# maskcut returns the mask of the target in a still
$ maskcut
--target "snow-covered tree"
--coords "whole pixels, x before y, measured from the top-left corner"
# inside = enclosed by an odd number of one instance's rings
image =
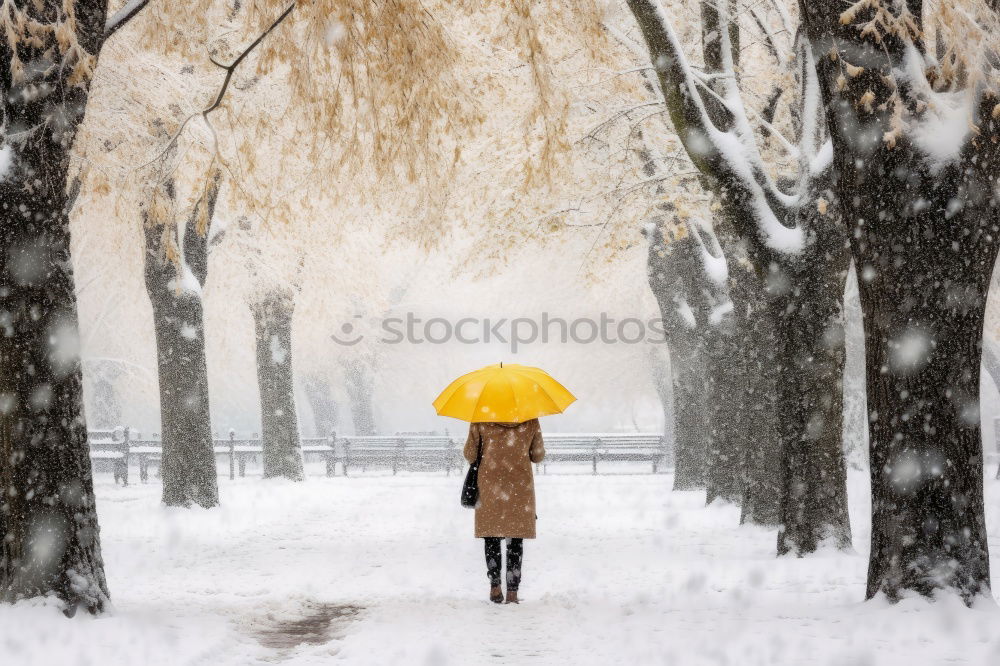
[[[300,290],[303,247],[269,233],[269,226],[261,224],[254,225],[251,219],[242,216],[235,233],[239,252],[245,261],[246,271],[237,273],[245,283],[246,301],[254,320],[256,364],[260,402],[263,472],[264,478],[281,477],[299,481],[305,479],[294,389],[292,331],[296,300]]]
[[[809,53],[799,53],[802,89],[798,146],[783,138],[773,126],[767,128],[793,156],[798,168],[790,187],[778,182],[765,161],[747,112],[733,54],[732,3],[707,1],[702,14],[718,21],[717,29],[705,31],[719,41],[717,73],[699,72],[690,66],[668,17],[659,0],[627,0],[643,36],[671,121],[689,156],[717,198],[720,214],[744,243],[748,259],[764,284],[774,337],[778,427],[781,444],[781,494],[778,552],[808,553],[827,540],[843,548],[851,542],[846,500],[846,476],[842,447],[842,378],[843,360],[842,296],[848,263],[844,232],[829,191],[831,145],[824,140],[814,67]]]
[[[178,178],[168,177],[154,185],[150,204],[142,210],[145,239],[145,282],[153,312],[159,383],[162,456],[163,502],[168,506],[189,506],[193,504],[208,508],[218,505],[218,489],[213,437],[209,412],[208,382],[202,300],[201,293],[208,276],[211,231],[221,182],[221,173],[217,169],[192,207],[179,209]]]
[[[772,346],[762,283],[747,260],[745,249],[725,217],[716,215],[709,225],[697,218],[708,213],[689,204],[686,184],[669,192],[663,182],[669,174],[670,159],[642,128],[636,128],[643,145],[639,152],[645,176],[656,182],[655,199],[674,199],[672,203],[658,203],[661,213],[653,218],[656,229],[645,231],[651,243],[647,272],[665,321],[675,321],[677,313],[685,315],[686,331],[673,327],[668,336],[673,353],[685,355],[688,367],[702,366],[676,378],[689,384],[690,398],[678,406],[688,411],[682,418],[704,422],[691,424],[691,434],[678,440],[678,448],[689,446],[701,454],[679,454],[674,481],[690,479],[689,461],[697,461],[708,502],[720,499],[744,504],[743,521],[768,524],[778,523],[779,477],[773,469],[779,459],[777,434],[774,427],[773,378],[761,369],[771,366]],[[715,6],[702,4],[701,54],[708,75],[718,75],[722,64]],[[640,64],[648,55],[621,30],[607,26],[620,42],[629,46]],[[641,69],[646,93],[655,96],[659,85],[649,69]],[[772,92],[761,115],[765,126],[773,120],[777,96]],[[778,61],[784,64],[771,33],[762,35]],[[739,31],[730,26],[734,59],[738,51]],[[672,217],[672,229],[662,229],[666,218]],[[714,104],[715,122],[725,122]],[[696,186],[699,191],[712,189],[703,181]],[[706,95],[706,103],[715,99]]]
[[[924,13],[925,3],[873,0],[842,4],[803,0],[802,15],[819,78],[833,150],[834,192],[846,226],[859,279],[860,300],[864,318],[872,491],[872,540],[867,594],[897,600],[909,592],[930,595],[939,590],[952,590],[968,602],[989,591],[989,562],[983,504],[983,459],[979,402],[981,347],[986,296],[1000,241],[998,167],[1000,163],[1000,99],[997,95],[996,41],[1000,27],[992,7],[980,2],[958,7],[945,2]]]
[[[126,23],[146,3],[132,2],[110,18],[103,0],[81,0],[61,3],[4,2],[0,7],[0,252],[0,287],[3,297],[5,335],[0,336],[0,485],[4,490],[0,513],[0,599],[11,600],[55,593],[70,615],[80,608],[99,613],[109,598],[104,574],[83,411],[76,298],[69,256],[69,213],[79,192],[79,180],[69,183],[70,151],[86,109],[90,83],[105,39]]]
[[[703,243],[686,224],[670,225],[663,220],[654,218],[646,229],[649,243],[648,274],[651,289],[658,302],[670,353],[674,407],[675,465],[674,490],[688,490],[705,487],[705,472],[708,449],[708,409],[706,353],[702,326],[712,306],[710,290],[705,287],[709,280],[695,281],[706,274],[704,264],[712,259]]]

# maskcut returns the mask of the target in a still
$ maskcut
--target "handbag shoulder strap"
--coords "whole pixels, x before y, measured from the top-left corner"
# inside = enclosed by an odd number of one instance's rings
[[[476,426],[479,437],[478,449],[477,454],[476,463],[477,467],[481,462],[483,451],[483,438],[482,434],[481,425]]]

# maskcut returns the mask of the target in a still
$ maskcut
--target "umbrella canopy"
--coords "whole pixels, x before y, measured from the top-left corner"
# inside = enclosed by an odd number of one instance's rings
[[[518,423],[546,415],[561,413],[576,399],[570,392],[546,372],[538,368],[524,365],[499,363],[465,374],[452,382],[433,403],[438,414],[472,422],[499,422]]]

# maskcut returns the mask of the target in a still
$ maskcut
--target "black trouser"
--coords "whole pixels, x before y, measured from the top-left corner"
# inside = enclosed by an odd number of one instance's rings
[[[521,569],[523,557],[523,540],[519,538],[509,538],[507,542],[507,573],[506,578],[507,590],[514,591],[518,589],[521,578]],[[501,537],[485,537],[485,555],[487,567],[487,574],[492,586],[499,586],[501,582]]]

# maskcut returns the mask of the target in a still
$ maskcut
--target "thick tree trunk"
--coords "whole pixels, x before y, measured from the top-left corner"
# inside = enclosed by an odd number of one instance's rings
[[[186,292],[175,292],[172,285],[152,285],[146,280],[152,304],[157,351],[163,455],[161,470],[163,482],[162,501],[168,506],[192,506],[213,507],[218,505],[217,473],[209,410],[207,364],[205,355],[203,313],[200,296]]]
[[[835,284],[810,284],[809,278],[802,278],[797,298],[776,298],[772,303],[772,319],[776,322],[777,362],[777,412],[783,416],[779,422],[782,488],[778,553],[804,554],[815,551],[820,545],[828,544],[838,548],[850,548],[851,534],[847,504],[846,468],[843,450],[843,396],[844,340],[841,296],[847,267],[845,258],[843,273],[829,277]]]
[[[718,500],[737,504],[741,502],[744,488],[743,452],[746,448],[744,439],[747,435],[743,421],[749,405],[746,393],[746,358],[740,344],[742,323],[731,317],[722,327],[710,327],[706,332],[707,424],[708,433],[705,468],[706,504]]]
[[[746,374],[746,355],[740,344],[746,307],[744,300],[747,283],[754,278],[738,261],[740,243],[730,220],[724,215],[715,215],[712,227],[724,253],[728,270],[726,297],[722,302],[729,312],[719,310],[718,304],[708,313],[703,328],[705,340],[707,379],[707,410],[706,503],[719,499],[734,503],[741,502],[745,484],[744,454],[750,435],[744,428],[745,413],[748,408]],[[722,74],[727,55],[733,59],[738,73],[740,29],[736,21],[727,22],[727,27],[723,28],[720,12],[732,13],[734,6],[731,0],[703,0],[700,4],[702,36],[702,51],[707,73]],[[731,116],[719,101],[724,95],[722,88],[713,81],[708,84],[719,97],[703,91],[701,97],[715,125],[724,130],[731,127]],[[706,191],[713,191],[711,179],[703,178]],[[728,30],[729,41],[721,39],[719,32],[722,28]]]
[[[705,367],[696,340],[680,341],[681,335],[672,335],[668,332],[670,343],[675,423],[674,465],[675,463],[673,490],[697,490],[705,487],[705,471],[707,450],[706,429],[706,396]]]
[[[778,430],[776,369],[778,365],[775,333],[772,320],[766,309],[766,302],[759,293],[751,303],[743,331],[743,352],[746,364],[747,398],[743,419],[746,431],[753,434],[744,451],[745,485],[742,506],[741,523],[772,526],[780,524],[780,507],[783,484],[780,439]]]
[[[699,331],[696,312],[704,309],[696,300],[702,296],[700,276],[704,273],[704,267],[697,263],[695,242],[684,227],[675,225],[665,230],[665,219],[657,218],[645,230],[648,242],[647,279],[658,304],[669,350],[672,382],[674,429],[674,490],[697,490],[705,487],[705,471],[707,451],[707,373],[704,343]]]
[[[172,260],[166,245],[177,231],[174,220],[157,218],[160,211],[172,208],[157,198],[174,199],[173,183],[165,183],[157,189],[144,220],[146,247],[145,282],[153,310],[157,352],[161,415],[163,502],[168,506],[192,506],[213,507],[219,505],[218,484],[210,415],[201,288],[207,278],[208,260],[207,222],[212,219],[220,181],[217,174],[210,182],[205,193],[188,216],[181,252]]]
[[[257,367],[262,418],[263,474],[265,478],[281,477],[301,482],[305,477],[294,397],[291,345],[291,325],[294,303],[292,292],[277,289],[269,292],[251,306],[255,324]]]
[[[979,350],[982,334],[983,308],[958,306],[954,289],[961,284],[965,303],[985,302],[985,281],[976,286],[964,266],[954,266],[953,279],[942,280],[919,269],[928,258],[906,262],[900,268],[882,267],[889,274],[861,286],[861,295],[866,314],[866,361],[870,417],[872,497],[872,546],[867,597],[883,592],[893,600],[905,589],[927,594],[940,587],[953,587],[968,599],[989,590],[989,566],[983,504],[982,446],[979,410]],[[950,245],[932,261],[963,264],[950,250]]]
[[[709,312],[704,330],[707,365],[708,435],[706,470],[706,503],[720,500],[737,504],[742,502],[746,485],[746,453],[749,448],[758,445],[761,435],[751,429],[756,422],[750,418],[754,406],[750,392],[751,368],[747,317],[751,299],[760,297],[763,287],[759,279],[742,259],[738,239],[732,234],[730,224],[718,217],[715,222],[715,232],[725,250],[728,267],[727,298]]]
[[[995,115],[996,99],[988,90],[971,111],[940,110],[976,127],[963,138],[956,137],[954,153],[932,161],[920,142],[930,129],[925,123],[923,91],[932,89],[917,67],[897,81],[922,36],[904,31],[887,39],[857,29],[882,8],[859,6],[848,21],[829,3],[803,2],[803,15],[816,61],[834,143],[834,167],[839,176],[838,198],[851,228],[851,248],[859,278],[860,300],[864,318],[872,496],[872,540],[867,589],[869,599],[880,593],[895,601],[912,592],[929,596],[942,589],[957,593],[967,603],[990,592],[989,562],[983,503],[983,462],[979,407],[981,346],[986,294],[996,259],[1000,122]],[[854,77],[842,78],[844,61],[865,63]],[[919,3],[910,7],[919,18]]]
[[[87,104],[89,80],[68,83],[78,56],[65,54],[53,32],[62,12],[59,3],[21,3],[33,36],[16,35],[17,43],[7,41],[16,29],[0,34],[0,129],[19,129],[20,137],[0,136],[0,296],[4,313],[0,321],[0,482],[0,599],[8,601],[53,594],[64,602],[66,614],[73,614],[79,607],[97,613],[108,603],[84,417],[76,299],[69,250],[69,216],[79,185],[67,191],[69,153]],[[74,2],[76,38],[80,48],[96,58],[104,41],[105,2]],[[14,53],[25,66],[17,80],[11,76]]]

